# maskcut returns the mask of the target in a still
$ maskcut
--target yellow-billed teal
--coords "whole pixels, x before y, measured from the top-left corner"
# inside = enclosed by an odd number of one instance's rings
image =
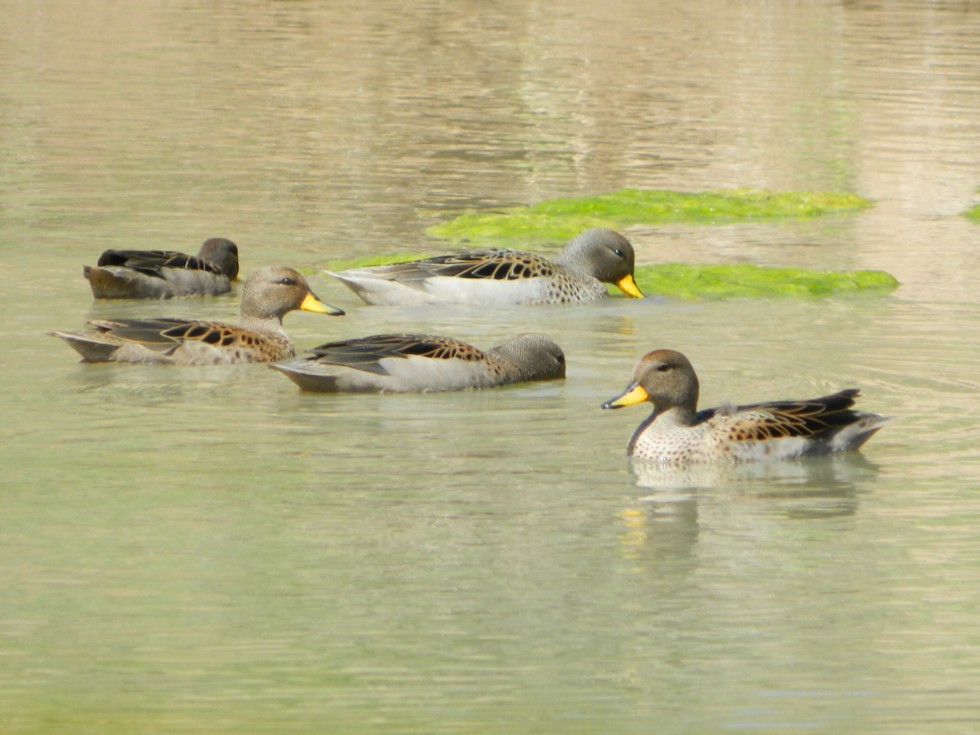
[[[548,338],[538,335],[521,335],[485,351],[451,337],[407,334],[386,334],[324,344],[311,350],[310,354],[269,366],[289,376],[302,390],[325,392],[358,391],[381,392],[431,392],[493,387],[517,382],[559,379],[565,376],[565,357],[560,347]]]
[[[553,263],[534,253],[510,250],[494,250],[447,255],[388,265],[353,269],[330,274],[337,278],[370,304],[456,303],[494,305],[537,303],[573,303],[595,300],[606,296],[605,283],[614,284],[630,297],[643,298],[633,276],[635,255],[630,241],[613,230],[597,228],[588,230],[569,242]]]
[[[152,250],[107,250],[102,253],[96,266],[83,266],[83,273],[90,284],[94,298],[162,299],[175,297],[225,294],[231,290],[231,281],[236,279],[239,271],[238,246],[226,238],[210,238],[204,242],[196,256],[174,251]]]
[[[54,331],[50,333],[67,341],[87,362],[144,362],[189,365],[210,365],[253,362],[269,362],[294,356],[293,347],[282,326],[283,315],[295,309],[331,315],[343,315],[344,311],[323,303],[311,291],[305,278],[290,267],[266,267],[248,277],[242,291],[239,325],[235,326],[211,321],[164,318],[156,319],[115,319],[93,320],[88,323],[91,329],[81,332]]]
[[[879,430],[888,417],[851,410],[860,391],[851,389],[811,400],[780,401],[697,410],[699,383],[691,362],[680,352],[662,349],[648,353],[637,363],[629,384],[622,394],[604,403],[602,407],[614,409],[646,402],[653,404],[653,413],[635,429],[626,452],[632,458],[674,463],[774,460],[827,454],[857,449]]]

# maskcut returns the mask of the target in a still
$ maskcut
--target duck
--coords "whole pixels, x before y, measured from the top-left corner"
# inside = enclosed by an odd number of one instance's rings
[[[687,464],[717,461],[740,462],[790,459],[857,450],[891,417],[852,410],[860,390],[852,388],[814,399],[777,401],[737,406],[725,406],[698,411],[699,381],[691,363],[681,352],[659,348],[639,359],[625,392],[601,404],[603,409],[615,409],[647,402],[653,405],[653,412],[634,432],[627,446],[627,454],[631,459],[653,460],[665,464]]]
[[[155,250],[106,250],[100,255],[96,266],[83,265],[83,273],[90,285],[95,299],[160,299],[203,295],[214,296],[228,293],[239,272],[238,246],[232,241],[224,238],[208,238],[201,246],[196,256],[175,251]]]
[[[302,275],[290,267],[275,266],[261,269],[253,273],[243,285],[238,326],[210,321],[169,318],[131,318],[90,320],[86,331],[51,331],[52,335],[63,339],[80,354],[84,362],[158,363],[180,365],[217,365],[274,361],[294,357],[294,349],[282,325],[283,315],[294,310],[341,316],[345,311],[324,303],[317,298]]]
[[[380,334],[372,336],[326,343],[310,350],[308,355],[270,365],[274,369],[286,375],[304,391],[327,392],[432,392],[487,388],[522,382],[560,379],[565,377],[565,356],[560,347],[550,339],[541,335],[525,334],[511,338],[485,351],[452,337],[415,334]]]
[[[553,262],[533,253],[513,250],[492,250],[443,255],[388,265],[359,268],[327,273],[341,281],[368,304],[385,305],[410,305],[440,303],[491,305],[560,303],[579,303],[604,298],[607,294],[605,283],[614,284],[631,298],[644,298],[634,279],[634,249],[626,237],[612,229],[594,228],[584,232],[569,242]]]

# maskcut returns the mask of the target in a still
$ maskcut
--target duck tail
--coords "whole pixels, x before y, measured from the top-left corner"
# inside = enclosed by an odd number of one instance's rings
[[[121,346],[117,343],[111,343],[103,341],[88,333],[59,331],[49,331],[50,335],[59,337],[68,343],[72,348],[76,350],[85,362],[108,362],[113,360],[113,355]]]
[[[859,449],[863,445],[893,417],[867,413],[856,413],[857,420],[845,426],[831,438],[831,451],[850,451]]]
[[[269,367],[287,376],[303,391],[310,392],[340,392],[337,376],[305,369],[302,364],[298,364],[298,359],[287,363],[271,363]]]

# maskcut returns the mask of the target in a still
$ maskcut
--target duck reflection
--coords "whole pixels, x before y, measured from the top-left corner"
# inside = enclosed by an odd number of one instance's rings
[[[765,527],[780,518],[797,520],[830,519],[852,516],[858,511],[860,496],[878,473],[878,466],[858,454],[773,463],[707,464],[678,467],[650,461],[632,460],[630,464],[636,487],[650,491],[620,513],[624,557],[647,563],[695,559],[702,533],[707,529],[738,534],[740,526],[753,536],[767,534]]]
[[[630,465],[637,487],[654,489],[658,492],[644,499],[655,504],[674,500],[685,493],[696,495],[700,491],[722,492],[742,498],[770,501],[770,512],[774,501],[784,514],[793,517],[828,517],[853,514],[857,508],[858,487],[878,473],[878,467],[860,454],[815,458],[769,463],[717,463],[677,467],[655,462],[633,459]]]

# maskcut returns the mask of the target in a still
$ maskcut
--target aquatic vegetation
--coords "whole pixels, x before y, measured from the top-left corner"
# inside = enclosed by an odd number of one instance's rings
[[[634,276],[640,289],[650,297],[692,300],[763,297],[820,297],[861,293],[880,294],[891,293],[899,284],[896,278],[883,271],[871,270],[849,271],[834,271],[779,267],[768,267],[746,264],[719,264],[713,265],[668,263],[637,266]],[[324,264],[325,269],[331,271],[385,264],[428,257],[422,254],[377,256],[353,260],[333,261]],[[610,293],[619,293],[611,287]]]
[[[611,193],[589,197],[559,198],[524,207],[513,207],[490,212],[469,211],[449,221],[432,226],[426,231],[430,236],[459,242],[527,243],[548,241],[565,242],[590,227],[607,227],[616,229],[632,225],[685,222],[706,224],[781,219],[806,219],[829,215],[854,212],[871,206],[871,202],[855,194],[838,192],[778,192],[756,189],[721,190],[690,193],[661,190],[622,189]]]
[[[816,297],[862,293],[889,293],[899,286],[898,280],[886,272],[876,270],[842,271],[815,270],[780,267],[767,267],[745,264],[709,265],[669,263],[644,266],[636,268],[635,278],[640,289],[647,295],[691,300],[748,297]]]
[[[970,209],[963,213],[963,216],[971,220],[975,221],[980,222],[980,204],[977,204]]]

